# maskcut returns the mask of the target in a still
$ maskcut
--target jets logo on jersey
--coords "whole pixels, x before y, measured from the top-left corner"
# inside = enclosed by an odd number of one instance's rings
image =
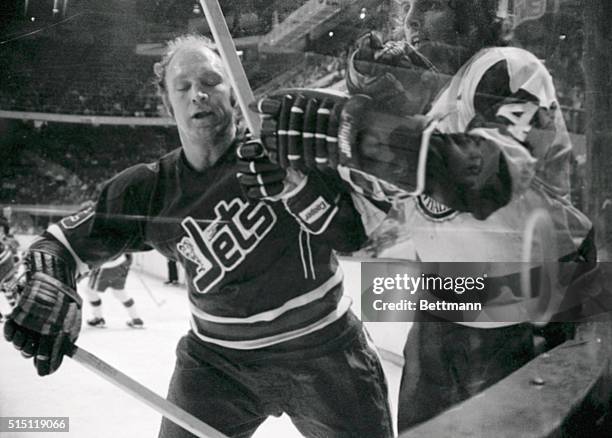
[[[225,273],[236,268],[269,232],[276,222],[277,218],[271,207],[262,202],[255,204],[244,201],[237,197],[230,202],[220,201],[215,207],[215,220],[202,226],[198,225],[197,220],[191,217],[184,218],[181,225],[188,235],[177,244],[177,250],[188,260],[197,265],[197,273],[192,282],[196,290],[201,293],[206,293],[224,277]]]
[[[459,213],[455,210],[450,208],[426,195],[420,195],[416,197],[417,210],[431,220],[440,221],[450,220]]]

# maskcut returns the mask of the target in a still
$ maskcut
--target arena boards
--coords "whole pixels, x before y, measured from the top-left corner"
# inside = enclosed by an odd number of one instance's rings
[[[612,314],[606,314],[592,322],[579,323],[576,337],[537,357],[520,369],[483,392],[423,424],[401,435],[400,438],[420,438],[424,437],[457,438],[479,436],[537,438],[564,436],[598,436],[593,429],[595,424],[603,431],[606,426],[599,424],[609,407],[612,394]]]

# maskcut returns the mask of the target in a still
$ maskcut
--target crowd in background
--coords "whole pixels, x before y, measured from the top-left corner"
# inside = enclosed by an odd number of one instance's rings
[[[7,45],[0,53],[0,69],[5,72],[4,79],[0,84],[0,108],[4,110],[90,115],[127,116],[160,116],[161,103],[155,95],[153,84],[151,83],[153,58],[134,56],[132,48],[121,46],[87,45],[57,45],[28,41],[18,41]]]
[[[155,117],[166,116],[161,100],[155,93],[153,82],[153,67],[156,57],[135,55],[134,46],[72,43],[58,44],[46,39],[23,39],[0,47],[0,71],[4,72],[0,87],[0,110],[78,115],[128,117]],[[174,127],[97,126],[82,124],[16,122],[0,142],[0,204],[77,205],[96,196],[101,182],[133,163],[154,158],[176,146],[177,136]],[[328,87],[343,82],[347,48],[340,45],[330,56],[307,53],[260,52],[254,59],[245,59],[245,69],[255,93],[259,95],[278,89],[293,87]],[[557,90],[570,133],[583,134],[585,129],[584,104],[584,84],[571,78],[576,76],[575,67],[579,61],[571,50],[575,43],[566,47],[561,44],[547,64],[557,79]],[[273,7],[264,8],[264,2],[250,0],[259,17],[270,15],[264,22],[270,26],[283,19],[303,1],[287,2],[274,2]],[[575,201],[579,206],[582,190],[581,163],[577,160],[574,173]],[[236,2],[236,12],[241,9]]]
[[[30,123],[22,122],[12,130],[11,148],[3,148],[2,158],[4,163],[0,168],[0,205],[69,205],[78,206],[83,202],[94,198],[99,191],[101,183],[115,174],[120,170],[138,162],[151,161],[177,146],[177,137],[173,127],[96,126],[80,124],[68,124],[50,123],[36,128]],[[26,220],[24,228],[30,227]]]

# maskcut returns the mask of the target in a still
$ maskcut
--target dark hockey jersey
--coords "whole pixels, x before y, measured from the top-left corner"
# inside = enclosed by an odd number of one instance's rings
[[[48,231],[71,251],[81,272],[97,266],[123,253],[156,249],[165,256],[183,263],[186,273],[193,331],[205,341],[235,349],[253,349],[280,343],[316,331],[337,320],[349,309],[350,301],[342,296],[342,273],[332,252],[334,241],[342,246],[364,235],[348,195],[342,195],[337,214],[323,233],[314,236],[302,229],[281,202],[252,202],[244,197],[236,177],[236,163],[232,149],[213,166],[203,172],[196,172],[188,166],[181,149],[177,149],[154,163],[137,165],[126,170],[108,182],[103,189],[95,208],[86,209],[51,226]]]

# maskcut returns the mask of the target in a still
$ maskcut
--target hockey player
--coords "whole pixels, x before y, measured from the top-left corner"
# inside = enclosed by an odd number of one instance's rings
[[[5,297],[10,307],[14,307],[16,298],[14,292],[10,286],[11,283],[14,279],[17,273],[15,260],[11,250],[1,239],[0,241],[0,290]],[[0,313],[0,321],[2,321],[3,317],[2,313]]]
[[[129,168],[105,184],[94,209],[86,209],[51,226],[27,251],[28,275],[20,300],[4,330],[5,337],[27,356],[33,356],[39,375],[53,373],[80,332],[81,299],[75,292],[75,274],[99,265],[125,252],[144,251],[155,248],[165,256],[180,261],[186,271],[192,329],[178,344],[176,365],[167,398],[228,436],[249,436],[268,416],[286,412],[304,436],[388,437],[392,435],[386,383],[377,355],[369,344],[359,320],[349,310],[350,302],[342,293],[342,274],[331,249],[349,251],[361,246],[365,236],[349,196],[333,179],[313,172],[289,181],[281,168],[267,160],[258,141],[245,142],[238,136],[233,113],[236,103],[219,56],[205,37],[187,36],[172,41],[163,60],[154,67],[161,96],[177,124],[182,147],[154,162]],[[193,436],[164,418],[159,437],[172,438]]]
[[[9,249],[13,257],[15,264],[20,260],[19,251],[19,243],[15,237],[11,232],[9,221],[4,216],[0,216],[0,240],[8,250]]]
[[[133,256],[130,254],[123,254],[115,260],[106,263],[90,272],[88,284],[85,290],[85,295],[92,307],[93,318],[87,321],[87,324],[93,327],[104,328],[106,323],[102,311],[102,300],[100,294],[109,288],[112,293],[122,304],[126,309],[130,318],[126,324],[132,328],[143,328],[143,322],[137,311],[134,299],[129,296],[125,290],[125,283],[130,270]]]
[[[8,219],[2,214],[0,214],[0,289],[11,308],[15,306],[16,300],[15,292],[12,289],[11,284],[19,274],[19,243],[10,230],[10,224]],[[0,312],[0,322],[4,318]]]
[[[375,38],[360,42],[360,51],[352,57],[348,69],[348,88],[356,95],[346,101],[330,95],[322,102],[322,95],[304,91],[296,97],[304,111],[305,129],[293,124],[289,136],[284,123],[291,118],[285,106],[262,101],[259,108],[272,118],[263,140],[275,154],[292,155],[293,161],[308,166],[307,156],[315,156],[317,164],[333,165],[354,189],[388,211],[385,228],[391,236],[377,256],[438,263],[438,276],[457,275],[458,266],[452,262],[463,262],[458,274],[486,276],[485,311],[473,319],[456,319],[453,323],[427,312],[419,312],[404,348],[405,362],[400,390],[399,431],[407,429],[440,413],[453,404],[466,399],[508,375],[534,356],[532,329],[527,303],[530,298],[521,286],[523,232],[532,213],[542,209],[553,223],[552,240],[534,242],[544,253],[557,247],[557,255],[530,270],[532,275],[559,260],[552,294],[574,295],[571,285],[584,273],[595,268],[596,260],[590,221],[568,202],[571,146],[550,75],[540,60],[525,50],[507,47],[501,39],[502,22],[495,0],[410,0],[404,23],[406,40],[386,45]],[[429,143],[426,192],[418,196],[400,196],[413,188],[415,152],[425,137]],[[434,100],[419,95],[419,88],[431,96],[443,84]],[[541,283],[532,292],[535,296],[547,294]],[[380,99],[377,93],[391,86],[393,92]],[[307,109],[319,105],[325,110],[313,113]],[[428,140],[423,132],[427,127],[434,128]],[[413,113],[427,110],[425,119]],[[308,151],[314,133],[314,151]],[[407,122],[395,120],[400,113]],[[364,218],[378,217],[370,212]]]

